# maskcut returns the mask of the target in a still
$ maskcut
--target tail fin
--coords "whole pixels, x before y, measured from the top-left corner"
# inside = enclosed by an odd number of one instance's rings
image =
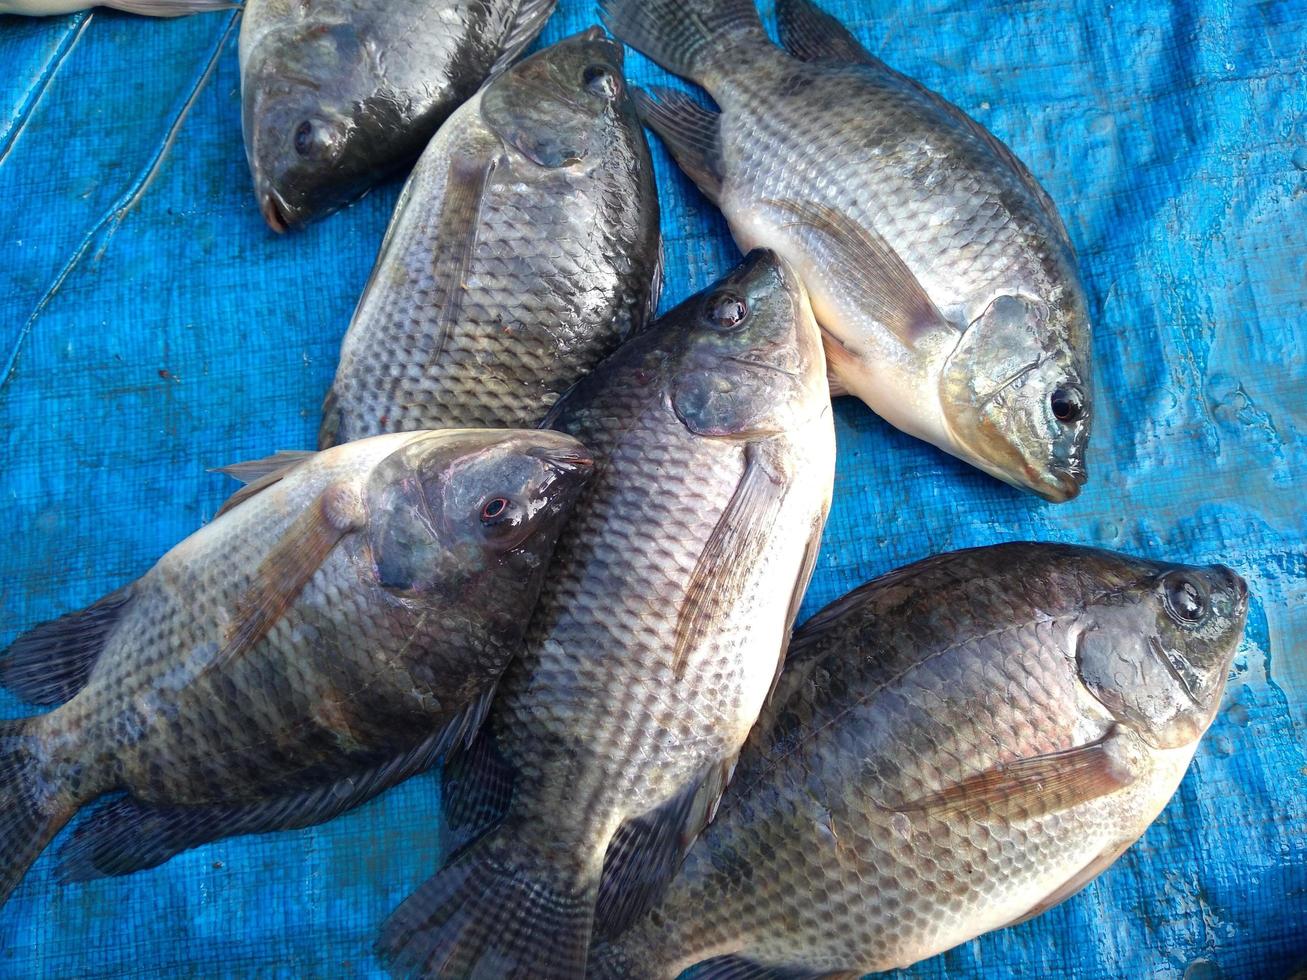
[[[27,730],[31,720],[0,721],[0,906],[4,903],[43,849],[74,813],[77,807],[60,800],[54,790],[42,776],[40,760],[33,751],[33,738]]]
[[[439,873],[425,883],[394,912],[384,927],[377,948],[394,974],[436,977],[486,977],[543,980],[571,980],[584,976],[599,874],[589,885],[576,888],[561,886],[515,864],[509,845],[512,838],[497,831],[478,840],[454,856]]]
[[[599,0],[601,19],[611,33],[672,72],[703,84],[711,72],[713,57],[722,53],[734,41],[759,41],[770,45],[753,0]]]

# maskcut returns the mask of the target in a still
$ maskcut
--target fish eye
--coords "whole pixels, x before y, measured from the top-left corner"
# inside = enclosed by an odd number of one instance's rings
[[[582,75],[582,84],[590,93],[610,100],[616,97],[620,89],[620,80],[605,66],[596,64],[586,67]]]
[[[512,503],[508,498],[500,496],[488,499],[482,506],[480,513],[480,519],[483,525],[492,527],[502,523],[509,519],[509,513],[511,509]]]
[[[296,153],[301,156],[309,156],[314,149],[314,124],[307,120],[300,123],[293,134],[293,143]]]
[[[1060,422],[1066,424],[1071,424],[1083,418],[1085,414],[1085,399],[1083,391],[1077,384],[1065,384],[1055,389],[1050,397],[1050,407],[1055,418]]]
[[[707,304],[706,317],[709,323],[718,329],[727,330],[735,328],[748,317],[748,308],[744,299],[734,293],[722,292],[710,297]]]
[[[1165,605],[1171,616],[1183,624],[1194,625],[1200,623],[1206,617],[1208,608],[1207,598],[1203,589],[1189,576],[1178,573],[1172,573],[1166,577],[1163,583],[1163,592]]]

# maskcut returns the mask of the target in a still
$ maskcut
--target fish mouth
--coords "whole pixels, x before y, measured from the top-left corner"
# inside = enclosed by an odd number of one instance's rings
[[[1214,570],[1225,578],[1227,584],[1235,593],[1239,609],[1246,610],[1249,597],[1249,589],[1245,579],[1228,566],[1222,564],[1214,566]]]
[[[1088,480],[1088,473],[1086,468],[1081,465],[1051,470],[1045,479],[1037,482],[1031,480],[1031,488],[1038,494],[1051,502],[1060,503],[1069,501],[1077,497]]]
[[[260,211],[265,221],[272,230],[278,234],[284,234],[290,227],[291,221],[288,215],[289,209],[279,197],[274,190],[269,189],[260,193]]]
[[[600,44],[607,50],[615,65],[620,69],[624,64],[624,47],[618,40],[609,37],[602,27],[595,25],[576,35],[577,39],[581,41]]]

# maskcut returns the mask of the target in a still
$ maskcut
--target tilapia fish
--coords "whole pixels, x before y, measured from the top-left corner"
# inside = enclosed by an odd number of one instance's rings
[[[617,940],[596,949],[590,961],[593,977],[672,978],[688,965],[708,961],[696,978],[772,980],[858,975],[906,966],[989,931],[1033,917],[1073,895],[1111,864],[1142,834],[1172,796],[1216,710],[1247,614],[1247,586],[1230,568],[1145,561],[1091,548],[1023,543],[956,552],[919,562],[863,586],[819,612],[795,634],[786,671],[748,743],[715,822],[692,849],[661,904]]]
[[[346,337],[335,379],[324,405],[321,447],[381,432],[453,426],[537,425],[560,395],[651,317],[659,295],[661,257],[658,208],[649,151],[622,75],[622,48],[596,28],[567,39],[514,66],[461,107],[441,129],[410,177]]]
[[[242,115],[246,151],[261,211],[269,226],[279,232],[340,208],[418,157],[443,121],[492,74],[511,63],[539,33],[555,8],[556,0],[288,0],[246,0],[240,39]]]
[[[578,441],[557,432],[467,431],[389,435],[316,454],[279,457],[235,468],[250,480],[218,518],[171,550],[144,576],[86,609],[29,631],[0,656],[0,682],[29,701],[60,705],[47,714],[0,723],[0,902],[6,898],[47,843],[79,808],[108,792],[129,794],[98,809],[63,850],[63,878],[91,878],[152,867],[185,848],[223,836],[303,826],[334,816],[431,763],[450,743],[473,732],[506,661],[515,656],[561,526],[592,469]]]
[[[0,0],[0,15],[11,14],[31,16],[62,15],[101,6],[129,13],[159,17],[174,17],[215,10],[229,9],[239,5],[237,0],[108,0],[102,3],[87,2],[87,0]]]
[[[705,292],[686,301],[613,355],[560,402],[548,422],[583,439],[596,455],[596,476],[565,530],[528,634],[526,653],[505,674],[487,738],[456,763],[458,786],[445,802],[452,816],[480,813],[486,833],[460,851],[392,916],[380,945],[394,970],[448,976],[560,978],[582,975],[608,843],[619,835],[624,859],[610,871],[604,915],[639,901],[707,820],[783,658],[789,628],[811,571],[830,498],[835,451],[820,338],[803,288],[773,253],[759,251]]]
[[[839,24],[806,0],[777,0],[784,52],[767,39],[752,0],[600,0],[605,21],[614,33],[670,70],[704,85],[721,109],[713,113],[679,93],[664,91],[657,101],[639,92],[642,113],[692,179],[722,209],[741,248],[773,247],[800,272],[824,334],[834,392],[855,394],[888,422],[1008,482],[1058,502],[1076,496],[1086,479],[1085,450],[1091,424],[1090,329],[1086,300],[1067,233],[1050,199],[1011,151],[961,110],[873,57]]]

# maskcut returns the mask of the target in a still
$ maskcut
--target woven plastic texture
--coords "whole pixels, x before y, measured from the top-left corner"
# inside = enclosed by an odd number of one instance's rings
[[[1081,257],[1094,319],[1098,406],[1087,491],[1070,505],[1043,504],[893,430],[849,399],[837,404],[839,459],[835,504],[806,612],[878,573],[945,549],[1024,538],[1092,543],[1151,556],[1230,563],[1249,580],[1254,597],[1245,643],[1224,705],[1175,799],[1139,844],[1082,895],[1032,923],[985,937],[907,972],[913,977],[1284,977],[1307,962],[1307,94],[1307,2],[1046,0],[824,0],[875,53],[951,98],[1011,145],[1057,200]],[[211,517],[232,485],[206,468],[313,443],[321,396],[398,191],[394,184],[301,234],[275,238],[256,210],[240,140],[236,13],[160,22],[99,11],[39,21],[0,17],[0,498],[8,543],[0,551],[0,645],[31,624],[84,605],[145,571],[161,553]],[[324,827],[212,844],[134,877],[67,887],[55,882],[52,846],[0,914],[0,974],[11,976],[376,976],[381,970],[370,949],[381,920],[437,866],[437,783],[429,774]],[[722,221],[655,145],[668,259],[664,308],[715,279],[737,256]],[[594,22],[588,0],[565,0],[543,37],[550,42]],[[631,55],[633,81],[666,81],[665,73]],[[32,710],[0,694],[0,713],[15,717]]]

